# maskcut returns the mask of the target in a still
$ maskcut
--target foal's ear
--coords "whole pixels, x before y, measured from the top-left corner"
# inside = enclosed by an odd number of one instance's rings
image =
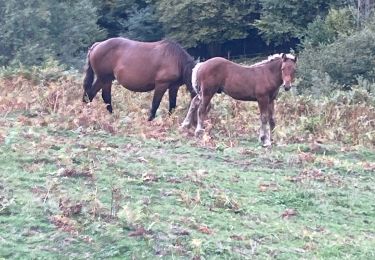
[[[287,55],[284,53],[283,52],[281,57],[284,62],[287,60]]]

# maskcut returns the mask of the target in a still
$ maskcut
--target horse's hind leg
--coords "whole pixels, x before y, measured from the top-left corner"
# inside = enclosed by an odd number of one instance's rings
[[[109,82],[104,85],[103,84],[102,91],[102,96],[103,100],[106,105],[107,110],[111,113],[113,112],[111,101],[111,92],[112,82]]]
[[[148,121],[151,121],[155,118],[156,112],[159,107],[161,101],[164,94],[168,88],[168,84],[160,84],[155,87],[153,99],[151,108],[149,116]]]
[[[213,96],[214,95],[210,93],[205,95],[206,94],[202,91],[201,97],[201,101],[199,106],[198,111],[197,126],[195,132],[195,134],[198,138],[204,131],[204,120],[207,119],[208,106],[210,105],[210,101]]]
[[[183,128],[189,128],[192,124],[194,120],[194,114],[195,116],[200,103],[200,96],[198,95],[196,95],[191,101],[189,109],[187,115],[184,120],[181,126]]]

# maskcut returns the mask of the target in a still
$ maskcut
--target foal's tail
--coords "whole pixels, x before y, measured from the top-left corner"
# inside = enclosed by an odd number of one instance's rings
[[[183,73],[183,82],[186,86],[191,95],[192,99],[197,93],[194,88],[193,88],[191,79],[192,77],[192,71],[196,63],[192,60],[186,65],[182,67]]]
[[[94,43],[89,49],[87,55],[87,59],[85,69],[85,76],[83,81],[83,85],[84,93],[83,100],[84,102],[88,102],[87,98],[89,98],[88,94],[90,90],[92,87],[95,75],[90,62],[90,54],[93,49],[98,43]]]
[[[200,62],[196,64],[192,71],[192,76],[191,78],[192,86],[194,90],[197,94],[200,92],[200,88],[198,80],[198,73],[199,69],[203,63],[201,62]]]

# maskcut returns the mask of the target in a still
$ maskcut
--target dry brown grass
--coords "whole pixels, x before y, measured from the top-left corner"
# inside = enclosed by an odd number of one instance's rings
[[[0,113],[3,118],[16,118],[16,120],[1,120],[2,124],[14,124],[48,126],[52,128],[86,132],[102,130],[113,134],[128,135],[134,135],[171,141],[175,138],[187,137],[194,139],[191,131],[174,135],[187,112],[189,97],[184,88],[179,92],[177,109],[171,117],[167,112],[167,98],[165,97],[159,109],[157,118],[152,122],[147,122],[147,116],[153,93],[133,93],[119,86],[113,86],[113,95],[114,115],[108,114],[99,94],[91,104],[83,104],[81,100],[82,96],[82,89],[80,80],[72,76],[65,76],[56,81],[47,81],[37,82],[22,77],[0,78]],[[288,93],[282,93],[276,105],[277,117],[277,126],[274,138],[278,144],[285,144],[299,142],[339,142],[350,145],[362,145],[370,147],[375,147],[375,109],[372,102],[354,104],[331,99],[324,99],[316,100],[310,97],[294,96]],[[234,146],[238,144],[238,140],[246,138],[256,139],[259,126],[259,114],[256,102],[244,102],[236,101],[225,95],[216,95],[213,99],[213,106],[206,124],[206,133],[197,144],[216,147],[220,144]]]

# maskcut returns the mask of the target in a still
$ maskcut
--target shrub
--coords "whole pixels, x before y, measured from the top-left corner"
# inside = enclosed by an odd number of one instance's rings
[[[82,77],[77,71],[72,69],[68,71],[67,67],[52,57],[47,57],[45,61],[41,65],[35,66],[25,66],[21,63],[14,65],[0,68],[0,78],[8,78],[21,77],[32,81],[37,84],[41,84],[44,82],[52,82],[57,81],[67,76],[72,77],[72,76],[77,77]]]
[[[335,89],[348,90],[353,85],[359,84],[358,79],[360,77],[368,82],[374,82],[375,78],[375,31],[369,28],[366,28],[349,36],[339,36],[337,40],[330,44],[316,46],[308,46],[301,52],[298,66],[298,70],[300,79],[300,90],[305,91],[307,90],[312,92],[327,93]]]
[[[350,8],[342,8],[340,9],[331,9],[328,14],[324,19],[320,16],[317,16],[313,22],[309,24],[303,40],[303,46],[318,46],[322,44],[326,44],[331,43],[335,41],[339,35],[347,36],[352,34],[355,30],[356,26],[355,22],[354,13]]]

